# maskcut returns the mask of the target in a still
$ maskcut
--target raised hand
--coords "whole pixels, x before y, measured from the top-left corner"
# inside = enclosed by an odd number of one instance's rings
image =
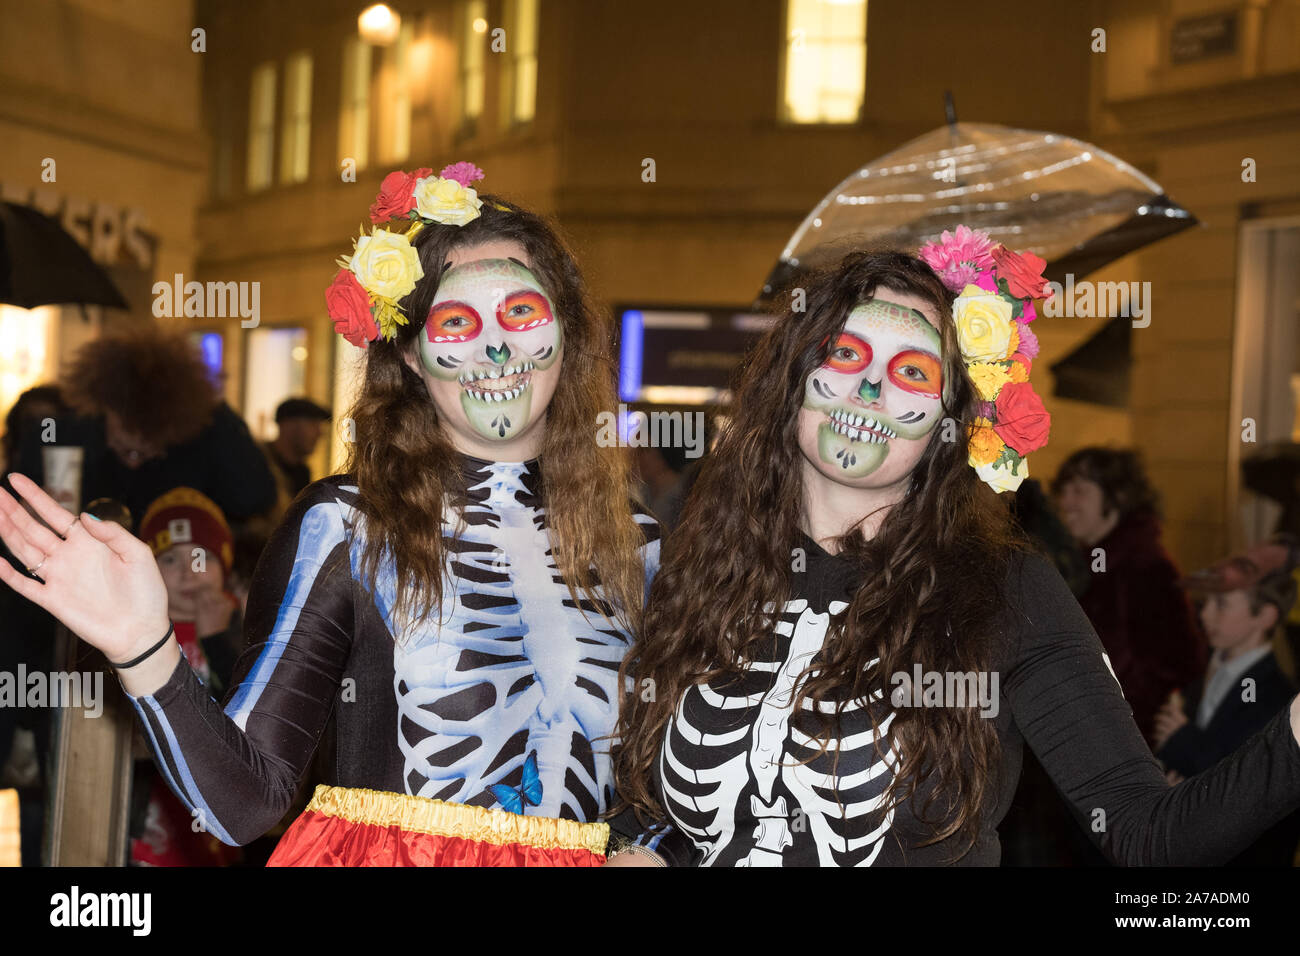
[[[149,547],[117,524],[71,514],[26,476],[14,473],[9,476],[13,487],[45,524],[37,520],[12,496],[0,489],[0,536],[18,560],[42,580],[26,577],[0,559],[0,581],[55,616],[72,632],[103,652],[110,661],[125,663],[159,642],[169,627],[167,592]]]

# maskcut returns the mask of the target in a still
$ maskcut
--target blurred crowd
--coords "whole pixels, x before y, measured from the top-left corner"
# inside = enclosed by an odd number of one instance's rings
[[[7,412],[2,445],[4,471],[27,474],[68,507],[121,523],[151,546],[168,590],[170,615],[188,661],[221,698],[242,645],[242,617],[251,579],[268,536],[293,498],[313,480],[309,463],[331,414],[305,397],[286,397],[276,412],[277,438],[256,441],[245,422],[222,399],[205,365],[186,337],[148,330],[103,338],[79,352],[61,382],[28,389]],[[1173,784],[1210,768],[1267,723],[1295,694],[1300,625],[1296,602],[1300,544],[1288,529],[1188,576],[1181,572],[1162,544],[1160,498],[1134,451],[1087,447],[1069,456],[1046,489],[1033,479],[1022,483],[1010,504],[1025,532],[1058,567],[1095,629],[1140,730]],[[163,784],[143,746],[138,746],[131,791],[130,862],[141,865],[259,864],[269,853],[277,833],[250,847],[231,849],[192,827],[190,815]],[[1031,754],[1026,752],[1022,784],[1002,829],[1004,865],[1105,865],[1071,813]],[[0,787],[17,786],[23,795],[24,864],[39,865],[51,729],[50,708],[0,708]],[[6,588],[0,588],[0,670],[53,671],[57,622]],[[646,447],[634,451],[641,500],[671,534],[703,458],[688,459],[681,449]],[[1265,834],[1233,863],[1293,866],[1300,838],[1300,813]],[[0,543],[0,556],[21,567]]]
[[[5,491],[12,471],[29,476],[69,509],[120,523],[151,546],[169,593],[169,613],[184,653],[218,699],[223,695],[242,645],[242,618],[253,570],[271,532],[294,497],[313,480],[308,463],[331,415],[306,397],[287,397],[276,410],[277,436],[271,441],[256,441],[245,422],[223,399],[202,357],[185,336],[150,328],[101,338],[79,351],[59,382],[37,386],[21,394],[6,414],[2,446]],[[261,862],[273,844],[235,850],[192,828],[191,815],[166,788],[141,740],[137,739],[130,817],[130,862],[143,865],[192,865]],[[40,864],[44,810],[50,781],[51,708],[0,708],[0,787],[13,786],[21,792],[23,865]],[[50,615],[6,588],[0,588],[0,670],[50,673],[55,669],[58,624]],[[1,542],[0,556],[23,569]],[[116,680],[104,684],[116,693]]]

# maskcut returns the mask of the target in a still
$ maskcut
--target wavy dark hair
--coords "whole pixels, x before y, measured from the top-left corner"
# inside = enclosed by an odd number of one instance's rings
[[[1148,479],[1141,454],[1135,450],[1092,446],[1077,450],[1062,463],[1051,485],[1052,494],[1058,495],[1066,483],[1076,478],[1093,482],[1101,488],[1103,496],[1103,508],[1106,513],[1117,511],[1122,519],[1132,514],[1146,514],[1159,519],[1162,511],[1159,493]]]
[[[644,569],[639,550],[643,537],[632,515],[627,459],[622,449],[597,444],[598,413],[616,408],[611,325],[595,306],[573,256],[555,228],[543,218],[492,194],[481,194],[481,215],[464,226],[427,225],[414,240],[425,276],[400,304],[408,318],[393,340],[369,343],[361,392],[350,412],[357,431],[347,464],[359,487],[359,506],[369,529],[360,564],[360,580],[372,587],[380,563],[391,557],[400,583],[395,614],[420,619],[441,605],[447,556],[442,525],[444,503],[465,495],[459,455],[449,440],[423,380],[402,358],[415,355],[449,251],[496,240],[517,241],[527,251],[531,268],[550,297],[563,328],[563,370],[548,408],[542,454],[542,491],[554,559],[576,600],[580,591],[604,613],[617,615],[626,627],[634,627],[644,599]]]
[[[912,474],[912,492],[891,508],[869,541],[858,526],[838,541],[842,554],[861,568],[865,580],[828,633],[815,675],[801,674],[796,713],[805,697],[820,701],[866,700],[885,676],[913,669],[987,672],[993,659],[1003,582],[1013,553],[1027,546],[1005,507],[967,464],[967,428],[976,416],[978,397],[959,354],[948,291],[925,263],[901,252],[851,253],[835,268],[806,282],[806,311],[792,311],[793,297],[745,364],[735,391],[734,417],[702,471],[677,531],[667,540],[646,612],[643,638],[624,662],[621,682],[654,680],[652,701],[630,692],[623,696],[614,759],[617,791],[642,819],[664,820],[652,772],[677,704],[689,685],[743,675],[742,661],[758,659],[775,623],[763,604],[781,608],[792,593],[791,553],[799,545],[805,505],[797,421],[809,375],[824,364],[852,308],[882,292],[912,293],[931,305],[941,336],[944,412],[958,427],[940,421]],[[901,759],[885,795],[886,809],[908,801],[934,833],[925,846],[958,834],[958,858],[974,845],[1001,758],[995,727],[974,708],[900,708],[890,729],[892,756],[877,747],[881,759]],[[835,733],[833,717],[823,719],[822,754]],[[886,715],[882,707],[870,708],[877,729]]]

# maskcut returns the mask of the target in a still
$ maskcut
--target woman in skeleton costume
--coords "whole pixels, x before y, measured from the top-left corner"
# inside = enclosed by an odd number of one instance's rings
[[[271,865],[596,865],[604,860],[609,828],[597,820],[612,799],[608,744],[617,706],[616,675],[658,556],[658,526],[632,505],[621,449],[597,445],[595,422],[615,402],[608,336],[570,254],[545,221],[472,188],[482,172],[464,162],[443,170],[390,173],[370,213],[376,228],[359,239],[327,293],[330,316],[347,340],[366,349],[364,384],[350,417],[356,427],[347,472],[314,482],[297,498],[258,562],[247,606],[246,644],[223,707],[206,693],[170,636],[164,591],[147,546],[109,524],[71,515],[18,475],[13,485],[45,522],[39,525],[8,495],[0,503],[0,533],[33,576],[0,567],[0,578],[105,652],[135,704],[162,773],[198,822],[226,843],[245,844],[273,826],[289,807],[329,719],[336,723],[333,774],[278,844]]]
[[[737,388],[734,415],[664,551],[647,608],[644,633],[623,667],[656,693],[626,696],[614,758],[619,795],[629,804],[611,826],[640,846],[606,865],[996,865],[1001,857],[996,828],[1009,809],[1027,742],[1100,850],[1120,864],[1215,864],[1224,862],[1300,804],[1300,698],[1222,764],[1172,788],[1145,744],[1089,622],[1051,562],[1027,548],[994,490],[1011,490],[1028,471],[1023,456],[1045,442],[1047,421],[1025,378],[1037,345],[1028,325],[1043,287],[1041,259],[992,246],[983,235],[963,230],[926,252],[927,262],[899,253],[856,253],[806,288],[806,309],[786,311],[757,348]],[[637,836],[638,820],[672,825],[655,843]]]

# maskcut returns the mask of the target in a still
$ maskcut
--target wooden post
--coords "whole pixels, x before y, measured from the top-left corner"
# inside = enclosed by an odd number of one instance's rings
[[[60,626],[56,640],[56,671],[97,674],[103,691],[93,703],[102,706],[102,713],[92,718],[93,707],[75,707],[62,700],[52,716],[44,859],[47,866],[123,866],[127,864],[130,799],[133,759],[134,710],[102,655]]]

